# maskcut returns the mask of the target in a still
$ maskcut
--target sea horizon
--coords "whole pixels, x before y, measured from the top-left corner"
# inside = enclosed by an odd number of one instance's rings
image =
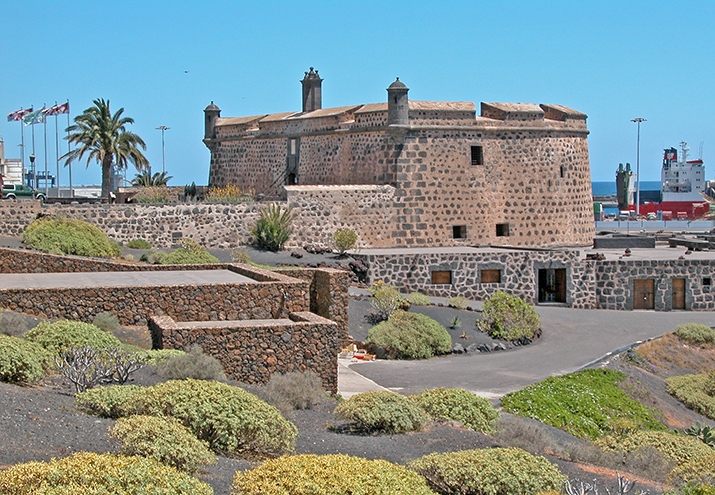
[[[616,183],[615,179],[612,181],[592,181],[592,194],[595,196],[599,196],[616,194]],[[645,180],[640,183],[640,191],[658,191],[661,189],[661,185],[660,181],[645,181]]]

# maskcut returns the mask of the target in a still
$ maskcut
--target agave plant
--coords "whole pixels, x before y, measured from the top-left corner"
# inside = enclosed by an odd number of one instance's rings
[[[289,238],[292,232],[291,224],[296,216],[292,211],[292,206],[283,211],[280,206],[270,202],[266,207],[260,209],[260,216],[251,232],[258,247],[272,251],[280,251]]]
[[[686,434],[697,438],[703,442],[711,447],[715,447],[715,430],[710,427],[706,425],[702,425],[697,421],[695,425],[685,430]]]

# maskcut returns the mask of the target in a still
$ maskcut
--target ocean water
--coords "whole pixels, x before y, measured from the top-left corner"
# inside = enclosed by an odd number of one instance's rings
[[[616,183],[614,179],[613,181],[593,181],[592,183],[593,195],[605,195],[616,194]],[[649,191],[660,190],[661,186],[660,181],[642,181],[640,184],[640,191]]]

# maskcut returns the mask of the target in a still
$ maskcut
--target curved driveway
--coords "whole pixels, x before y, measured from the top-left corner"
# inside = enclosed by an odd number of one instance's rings
[[[584,310],[542,306],[536,308],[541,315],[543,336],[531,346],[501,352],[455,355],[422,361],[397,361],[387,360],[350,364],[348,370],[344,370],[345,362],[340,365],[344,386],[339,388],[345,397],[363,390],[351,390],[355,388],[375,389],[374,384],[405,394],[413,394],[425,389],[444,386],[462,388],[492,400],[551,376],[573,372],[625,346],[659,336],[674,329],[678,324],[694,322],[715,326],[715,312],[673,312]],[[348,377],[353,371],[375,383],[371,385],[368,380],[361,380],[360,376]]]

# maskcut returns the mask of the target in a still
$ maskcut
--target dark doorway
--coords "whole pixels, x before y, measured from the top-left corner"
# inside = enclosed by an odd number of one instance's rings
[[[633,281],[634,285],[634,290],[633,309],[654,309],[654,279],[638,279]]]
[[[566,303],[566,278],[566,268],[558,269],[539,269],[538,299],[540,303],[551,302]]]
[[[685,298],[685,279],[681,278],[672,280],[672,309],[686,309]]]

